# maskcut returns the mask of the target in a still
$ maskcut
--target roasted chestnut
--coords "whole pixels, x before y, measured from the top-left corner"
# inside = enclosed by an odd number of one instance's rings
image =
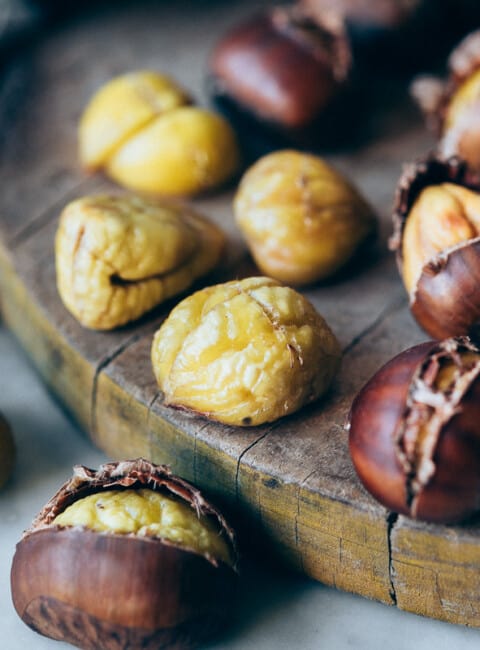
[[[456,158],[444,160],[433,156],[406,167],[398,185],[394,213],[394,234],[390,242],[391,248],[396,251],[398,265],[410,298],[410,308],[415,318],[425,331],[435,338],[440,339],[458,335],[474,335],[480,321],[480,178],[460,160]]]
[[[223,627],[230,612],[235,588],[237,556],[234,535],[219,512],[190,484],[172,475],[168,468],[139,459],[105,464],[97,472],[81,466],[75,467],[73,478],[64,485],[38,515],[17,546],[11,572],[11,584],[14,606],[25,623],[45,636],[65,641],[87,650],[189,648]]]
[[[243,176],[234,201],[234,212],[237,223],[242,231],[257,265],[262,272],[282,282],[294,285],[304,285],[330,277],[346,264],[366,241],[376,232],[376,221],[373,210],[348,180],[319,157],[292,150],[274,152],[258,160]]]
[[[350,49],[340,20],[335,14],[316,24],[307,17],[298,6],[276,7],[253,16],[227,33],[213,51],[210,62],[214,95],[228,105],[233,105],[261,122],[295,138],[314,131],[341,90],[348,83],[351,61]]]
[[[89,171],[102,170],[116,182],[135,191],[155,195],[193,195],[213,189],[230,179],[239,165],[239,152],[236,137],[229,123],[218,114],[192,105],[190,97],[174,80],[163,74],[146,70],[140,70],[113,78],[96,92],[83,112],[79,123],[79,154],[82,165]]]
[[[427,123],[439,138],[438,149],[441,155],[446,156],[458,155],[463,158],[476,170],[480,172],[480,31],[476,31],[465,38],[450,55],[448,62],[448,77],[444,81],[435,77],[419,77],[412,85],[412,93],[426,117]]]
[[[362,482],[375,498],[388,508],[396,512],[427,521],[446,523],[464,520],[480,510],[480,349],[466,337],[461,337],[420,344],[403,352],[390,361],[374,375],[354,399],[349,416],[349,439],[352,461]]]
[[[217,421],[236,426],[256,426],[285,416],[316,400],[328,390],[340,364],[341,352],[339,343],[327,323],[303,295],[266,277],[251,277],[205,288],[187,297],[175,307],[155,335],[152,347],[152,365],[158,384],[164,394],[166,404],[176,408],[187,409]]]

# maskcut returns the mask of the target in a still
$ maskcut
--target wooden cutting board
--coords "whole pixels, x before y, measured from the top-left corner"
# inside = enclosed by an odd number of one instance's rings
[[[480,527],[474,524],[458,527],[427,525],[392,515],[369,497],[358,482],[349,458],[344,423],[353,395],[382,364],[398,352],[426,338],[409,315],[406,297],[386,242],[390,231],[389,212],[402,163],[426,152],[432,143],[408,101],[403,84],[376,79],[364,88],[377,107],[365,118],[374,135],[358,146],[328,159],[353,179],[377,209],[382,222],[379,246],[355,269],[332,282],[305,292],[340,338],[344,353],[342,369],[330,394],[318,404],[273,424],[250,429],[229,428],[166,408],[156,387],[149,360],[152,336],[174,302],[135,324],[111,333],[86,331],[69,315],[59,300],[55,284],[53,240],[60,211],[70,199],[95,191],[115,189],[103,177],[85,177],[76,160],[76,126],[82,110],[92,93],[111,76],[133,69],[152,68],[170,73],[204,102],[208,51],[228,25],[251,12],[254,2],[204,2],[180,0],[175,3],[132,3],[101,10],[58,28],[18,54],[8,68],[1,99],[0,285],[3,317],[30,356],[44,380],[98,446],[114,458],[146,457],[172,466],[174,471],[207,491],[239,523],[240,535],[322,582],[427,616],[480,627],[480,593],[477,586],[480,561]],[[231,217],[233,188],[193,203],[223,227],[230,237],[228,263],[209,283],[255,272]]]

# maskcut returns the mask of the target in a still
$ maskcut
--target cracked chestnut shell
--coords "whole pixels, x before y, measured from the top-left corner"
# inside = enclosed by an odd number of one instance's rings
[[[441,339],[451,336],[474,334],[480,321],[480,178],[465,163],[457,158],[443,160],[434,156],[406,167],[397,187],[396,204],[393,216],[394,234],[390,242],[391,248],[396,251],[397,263],[409,296],[412,314],[425,331],[434,338]]]
[[[210,60],[210,69],[213,76],[213,90],[218,99],[252,116],[258,121],[294,138],[313,132],[340,91],[348,83],[351,64],[350,48],[344,32],[341,20],[335,15],[330,15],[321,22],[315,23],[303,13],[298,6],[288,7],[275,7],[253,16],[229,31],[216,46]]]
[[[391,360],[372,377],[355,398],[349,416],[349,440],[351,457],[356,470],[365,487],[381,503],[395,512],[431,522],[448,523],[464,520],[480,509],[480,350],[466,336],[435,343],[427,342],[406,350]]]
[[[443,157],[458,155],[467,161],[475,170],[480,172],[480,30],[468,35],[452,52],[448,60],[446,79],[426,75],[419,78],[412,84],[411,92],[424,114],[427,124],[439,139],[438,150]]]
[[[75,468],[73,478],[64,485],[38,515],[17,546],[11,570],[11,587],[15,609],[24,622],[38,632],[54,639],[65,641],[87,650],[190,648],[217,631],[224,625],[231,611],[237,576],[235,565],[237,560],[234,535],[222,516],[193,486],[172,474],[167,467],[154,465],[143,459],[104,464],[97,472],[81,466]],[[231,563],[220,561],[208,553],[201,553],[163,538],[96,531],[82,527],[63,527],[55,524],[55,518],[70,505],[91,494],[113,490],[146,489],[163,493],[188,505],[201,517],[213,522],[229,548]]]

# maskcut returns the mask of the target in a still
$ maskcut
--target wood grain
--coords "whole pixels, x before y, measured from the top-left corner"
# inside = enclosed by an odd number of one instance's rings
[[[378,110],[369,116],[368,125],[376,134],[361,147],[328,158],[352,178],[374,205],[381,219],[379,243],[361,264],[331,282],[305,291],[335,331],[344,349],[343,366],[332,390],[321,402],[274,424],[247,430],[223,426],[165,407],[156,386],[150,364],[151,337],[175,301],[148,315],[139,323],[108,333],[86,331],[65,311],[56,291],[52,243],[60,210],[69,199],[101,189],[115,189],[103,177],[85,177],[76,163],[76,126],[81,110],[94,90],[115,74],[140,67],[165,70],[206,102],[204,82],[208,53],[223,30],[258,4],[254,2],[199,2],[183,0],[176,3],[128,3],[87,15],[46,35],[40,44],[13,60],[7,72],[7,93],[2,95],[1,125],[6,133],[1,159],[0,284],[3,317],[28,352],[45,381],[97,444],[114,458],[145,456],[154,461],[169,463],[175,472],[201,486],[239,523],[240,537],[320,581],[418,613],[464,624],[480,626],[480,599],[475,578],[480,560],[480,527],[473,525],[462,527],[428,526],[393,516],[369,497],[358,482],[349,458],[344,423],[353,395],[378,367],[398,352],[425,339],[408,312],[406,297],[385,241],[390,233],[389,211],[402,163],[424,153],[432,144],[406,98],[402,84],[373,80],[364,90],[377,98]],[[232,189],[194,201],[197,209],[211,216],[229,235],[228,263],[208,283],[254,272],[231,216]]]

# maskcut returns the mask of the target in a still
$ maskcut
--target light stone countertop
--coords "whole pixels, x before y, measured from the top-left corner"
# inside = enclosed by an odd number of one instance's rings
[[[480,631],[422,618],[323,586],[304,577],[281,574],[281,570],[268,570],[250,564],[243,576],[238,607],[238,616],[227,636],[204,650],[317,650],[345,650],[352,648],[359,650],[430,650],[477,650],[480,642]],[[94,448],[68,418],[48,393],[12,336],[0,325],[0,409],[11,423],[17,443],[18,457],[14,476],[0,494],[0,650],[59,650],[70,646],[41,637],[27,628],[16,615],[11,602],[9,584],[9,572],[15,544],[36,513],[70,475],[72,465],[78,463],[96,467],[107,458]]]

